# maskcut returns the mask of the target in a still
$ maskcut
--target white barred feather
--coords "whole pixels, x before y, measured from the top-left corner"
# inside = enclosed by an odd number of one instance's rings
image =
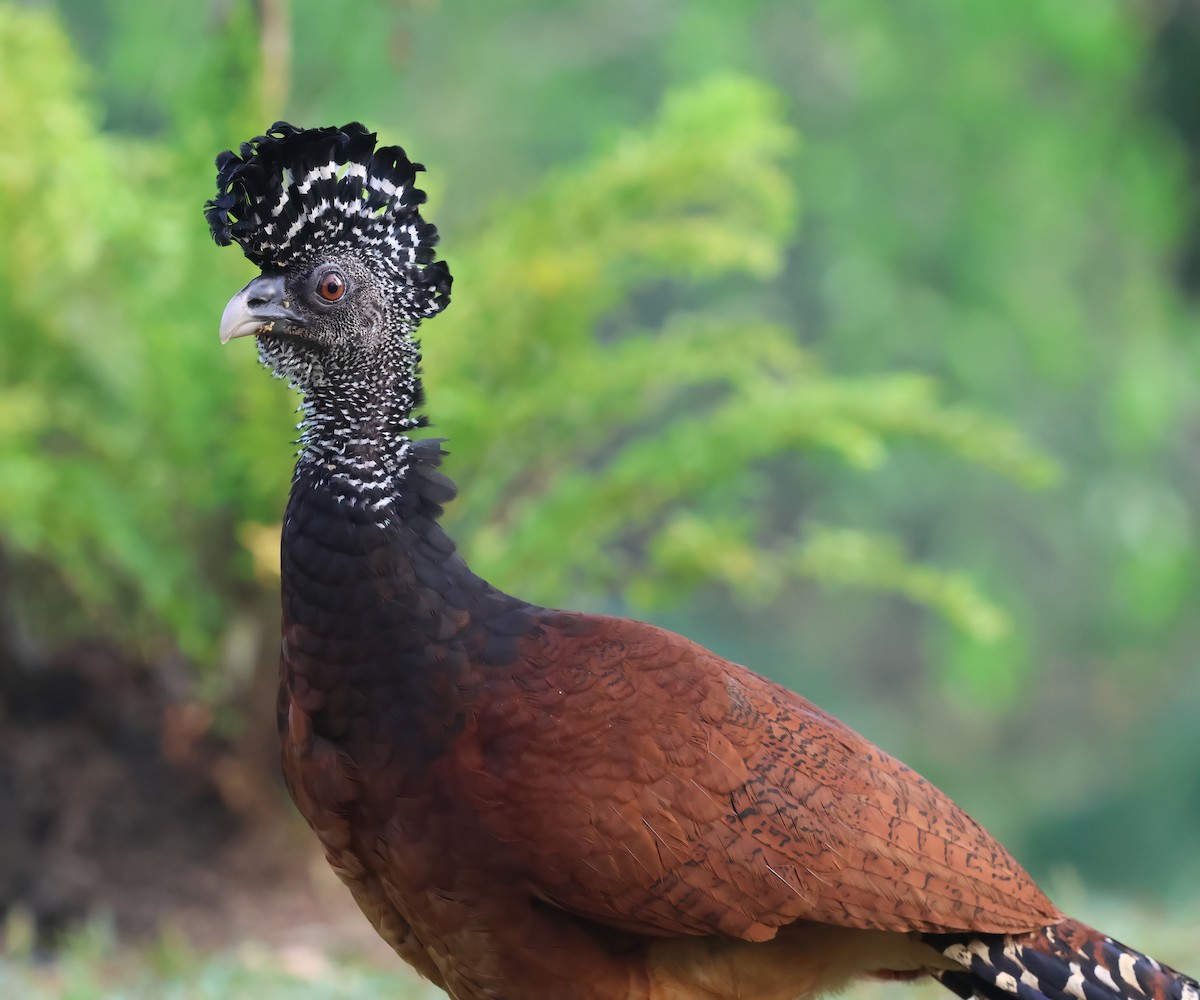
[[[411,162],[398,146],[375,147],[375,135],[356,122],[337,128],[303,130],[278,122],[267,133],[242,145],[239,155],[229,151],[218,157],[218,196],[206,204],[207,218],[217,243],[239,242],[247,256],[263,269],[283,270],[310,257],[319,247],[322,253],[347,247],[364,254],[381,274],[392,276],[398,300],[415,321],[440,311],[449,299],[450,275],[444,264],[433,261],[437,230],[422,219],[418,210],[425,197],[414,181],[422,166]]]
[[[942,983],[964,998],[973,996],[993,1000],[1008,996],[1023,1000],[1200,1000],[1200,986],[1192,979],[1078,922],[1067,920],[1034,933],[1017,936],[954,934],[928,934],[924,939],[963,970],[945,970],[935,973]]]

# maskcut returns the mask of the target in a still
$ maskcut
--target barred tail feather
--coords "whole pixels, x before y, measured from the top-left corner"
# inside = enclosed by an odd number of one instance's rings
[[[963,968],[935,973],[942,984],[965,1000],[976,996],[985,1000],[1115,1000],[1200,1000],[1200,983],[1076,921],[1069,920],[1026,935],[925,934],[922,939]]]

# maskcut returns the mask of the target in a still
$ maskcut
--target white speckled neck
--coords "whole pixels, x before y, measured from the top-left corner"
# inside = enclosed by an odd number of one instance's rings
[[[423,419],[412,412],[421,402],[421,386],[417,369],[419,354],[416,344],[408,338],[397,338],[392,349],[369,365],[330,366],[325,377],[308,390],[301,405],[302,420],[297,474],[306,469],[317,471],[322,479],[327,479],[340,495],[378,509],[396,496],[408,467],[409,431],[423,425]]]

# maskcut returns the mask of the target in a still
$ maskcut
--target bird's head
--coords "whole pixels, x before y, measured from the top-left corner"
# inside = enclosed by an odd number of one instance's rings
[[[416,351],[411,338],[420,320],[440,312],[448,303],[451,278],[445,263],[433,260],[438,231],[418,213],[426,195],[414,183],[421,165],[412,163],[398,146],[375,147],[376,135],[357,122],[338,128],[301,129],[280,121],[261,136],[217,156],[217,196],[205,204],[205,214],[217,244],[236,242],[262,272],[228,302],[221,320],[221,342],[255,334],[262,363],[307,393],[327,384],[375,377],[400,364],[412,370],[398,374],[415,376]]]

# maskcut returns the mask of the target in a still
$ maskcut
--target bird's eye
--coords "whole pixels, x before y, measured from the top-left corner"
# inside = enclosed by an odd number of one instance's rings
[[[336,302],[344,296],[347,288],[347,283],[343,275],[337,271],[330,271],[323,274],[319,279],[317,286],[317,291],[321,298],[328,302]]]

